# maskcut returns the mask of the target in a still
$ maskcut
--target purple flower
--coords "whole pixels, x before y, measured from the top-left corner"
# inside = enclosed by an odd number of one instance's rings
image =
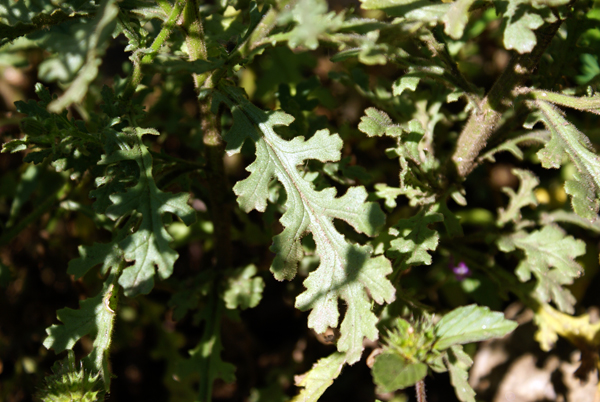
[[[471,276],[472,273],[468,266],[467,266],[465,262],[461,261],[455,267],[454,263],[454,259],[451,257],[449,266],[458,281],[461,281],[465,279],[470,276]]]

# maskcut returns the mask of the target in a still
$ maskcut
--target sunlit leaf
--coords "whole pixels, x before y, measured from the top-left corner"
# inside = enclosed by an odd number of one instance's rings
[[[344,353],[336,352],[329,356],[318,360],[308,372],[302,375],[295,377],[295,385],[302,388],[301,392],[291,401],[296,402],[317,402],[321,396],[339,375],[346,361],[346,356]]]
[[[573,313],[575,300],[569,291],[563,285],[571,284],[574,278],[579,277],[582,272],[581,266],[574,260],[585,253],[585,243],[565,234],[559,227],[552,225],[544,226],[541,230],[530,233],[522,231],[501,238],[498,242],[499,248],[505,252],[510,252],[518,248],[524,251],[526,258],[520,262],[516,271],[517,277],[524,282],[530,280],[532,273],[537,279],[536,293],[540,300],[545,302],[551,299],[555,302],[561,311]]]
[[[511,332],[517,327],[517,323],[506,319],[502,313],[490,311],[488,307],[482,307],[475,305],[460,307],[446,314],[435,326],[435,333],[438,338],[434,347],[439,350],[443,350],[453,345],[465,344],[490,339],[502,337]]]
[[[540,111],[543,122],[551,133],[552,138],[538,154],[544,168],[559,168],[563,162],[563,156],[567,156],[577,169],[572,178],[565,183],[565,191],[570,195],[573,208],[578,215],[591,220],[596,219],[600,206],[600,157],[595,152],[590,140],[571,123],[564,118],[555,107],[545,101],[536,101],[535,105]]]
[[[318,192],[303,178],[297,167],[307,159],[316,159],[323,162],[336,161],[340,158],[341,139],[325,130],[317,131],[308,141],[299,136],[290,141],[282,140],[272,128],[277,125],[289,125],[294,118],[282,112],[266,112],[255,107],[236,88],[224,87],[216,99],[224,103],[232,110],[234,125],[225,136],[227,143],[226,151],[230,154],[237,153],[246,139],[251,139],[256,145],[256,159],[247,169],[251,174],[233,187],[241,208],[246,211],[254,209],[264,212],[269,196],[268,184],[275,178],[282,183],[287,194],[286,211],[280,219],[285,229],[274,238],[271,250],[277,254],[270,269],[278,280],[293,278],[303,253],[300,241],[305,233],[312,232],[316,245],[316,252],[320,258],[320,265],[304,282],[307,290],[296,298],[296,306],[302,310],[312,310],[307,324],[321,334],[329,327],[338,327],[338,297],[346,302],[347,311],[341,325],[341,337],[338,343],[338,350],[348,352],[347,361],[351,364],[358,360],[363,349],[363,338],[377,339],[376,316],[372,313],[367,292],[378,304],[394,300],[394,289],[385,277],[391,272],[391,265],[383,256],[373,258],[369,247],[349,243],[337,230],[333,224],[333,219],[344,220],[361,233],[373,236],[383,223],[383,215],[378,205],[370,202],[365,202],[367,194],[363,187],[351,187],[343,197],[335,198],[336,190],[330,187]]]

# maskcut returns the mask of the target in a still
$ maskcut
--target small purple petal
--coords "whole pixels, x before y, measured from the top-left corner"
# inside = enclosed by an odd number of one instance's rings
[[[467,265],[462,261],[456,266],[452,266],[452,270],[455,275],[457,280],[461,281],[470,276],[471,276],[471,272]]]

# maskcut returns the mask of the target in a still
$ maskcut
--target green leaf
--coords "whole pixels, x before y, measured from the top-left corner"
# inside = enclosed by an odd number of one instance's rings
[[[421,79],[420,74],[414,74],[408,73],[403,76],[394,82],[392,86],[394,96],[399,96],[407,89],[411,91],[415,91]]]
[[[447,234],[451,237],[462,237],[464,233],[461,225],[460,220],[447,206],[446,199],[442,199],[435,204],[433,211],[443,214],[443,222],[446,229]]]
[[[537,154],[544,168],[559,168],[563,162],[563,156],[567,156],[577,169],[572,178],[565,183],[565,191],[570,195],[573,208],[578,215],[591,220],[596,219],[600,206],[600,157],[594,152],[594,148],[590,140],[571,123],[564,118],[555,107],[544,101],[536,101],[535,106],[540,110],[542,119],[552,136],[551,140]]]
[[[556,105],[570,107],[579,110],[588,111],[596,114],[600,114],[600,94],[579,97],[567,95],[550,91],[538,90],[533,90],[525,89],[527,90],[522,90],[527,98],[535,99],[551,103]]]
[[[450,379],[459,400],[463,402],[475,402],[475,392],[470,385],[468,381],[468,374],[467,370],[472,364],[472,360],[463,350],[461,346],[455,345],[450,348],[448,352],[448,357],[445,361],[447,367],[450,375]]]
[[[506,193],[510,198],[509,205],[506,210],[502,208],[499,208],[497,225],[501,227],[510,221],[517,223],[521,220],[521,216],[520,209],[528,205],[537,206],[538,204],[534,191],[535,187],[539,184],[538,178],[532,173],[528,171],[519,169],[511,169],[512,173],[518,177],[520,181],[520,186],[517,194],[509,187],[503,187],[502,191]]]
[[[575,300],[569,291],[561,286],[573,283],[573,279],[579,277],[582,272],[581,266],[574,260],[585,253],[585,242],[566,235],[559,227],[550,224],[541,230],[528,233],[521,231],[501,238],[497,243],[501,251],[510,252],[518,248],[525,252],[525,259],[521,261],[517,268],[516,273],[519,279],[523,282],[528,281],[533,273],[538,281],[535,292],[540,301],[545,302],[552,298],[562,312],[573,313]]]
[[[470,305],[457,308],[445,315],[435,326],[435,333],[438,338],[434,346],[435,349],[440,350],[446,349],[453,345],[465,344],[490,339],[502,337],[511,332],[517,327],[517,323],[513,321],[505,319],[502,313],[490,311],[488,307],[482,307],[475,305]]]
[[[401,219],[390,229],[389,234],[397,238],[390,243],[390,250],[400,252],[403,256],[404,265],[430,265],[432,261],[431,256],[428,252],[436,249],[439,241],[439,236],[438,232],[430,229],[429,225],[434,223],[443,221],[443,215],[436,213],[429,213],[422,210],[416,215],[408,219]]]
[[[537,42],[536,36],[533,31],[542,26],[545,20],[531,8],[529,0],[510,0],[508,1],[495,1],[498,13],[502,15],[506,23],[504,34],[504,45],[507,50],[513,49],[522,54],[531,52]]]
[[[587,219],[583,218],[575,213],[562,210],[557,210],[550,213],[543,213],[540,218],[540,223],[544,225],[549,225],[553,223],[560,222],[570,223],[591,231],[597,234],[600,234],[600,219],[597,219],[591,222]]]
[[[53,325],[45,330],[48,335],[43,344],[48,349],[54,349],[56,353],[73,348],[76,342],[84,336],[88,335],[94,339],[92,352],[85,358],[84,364],[89,368],[100,373],[104,381],[106,390],[110,390],[110,379],[109,364],[108,360],[115,313],[112,309],[111,299],[115,296],[113,292],[118,272],[110,273],[104,284],[101,292],[96,296],[80,302],[80,309],[76,310],[65,308],[57,311],[57,317],[65,325]]]
[[[251,174],[234,186],[240,207],[247,212],[253,209],[264,212],[269,196],[269,183],[275,178],[281,182],[287,194],[286,211],[280,219],[285,229],[273,239],[272,251],[277,254],[270,268],[278,280],[293,278],[303,254],[300,240],[305,233],[312,232],[321,265],[303,282],[307,290],[296,298],[296,306],[302,310],[312,309],[307,325],[320,333],[339,324],[338,297],[347,303],[347,311],[341,326],[341,336],[337,348],[348,353],[347,361],[351,364],[358,360],[363,349],[363,338],[377,339],[376,316],[372,313],[367,292],[378,304],[394,300],[394,288],[385,276],[392,272],[390,263],[383,257],[371,258],[371,248],[350,243],[334,228],[333,219],[343,219],[359,232],[373,236],[383,223],[383,214],[377,204],[365,201],[367,194],[363,187],[351,187],[343,197],[335,198],[336,190],[329,187],[317,193],[296,167],[304,164],[304,159],[316,159],[323,162],[339,160],[342,141],[338,135],[330,135],[327,130],[317,131],[308,141],[299,136],[288,142],[280,138],[272,128],[277,125],[289,125],[294,118],[282,112],[266,112],[252,105],[237,88],[223,86],[215,95],[215,108],[222,101],[232,110],[234,124],[224,138],[227,142],[226,152],[231,155],[238,152],[247,137],[256,143],[256,160],[246,168]]]
[[[294,402],[317,402],[321,396],[339,375],[346,361],[346,357],[345,353],[335,352],[329,356],[318,360],[308,372],[300,376],[295,376],[295,386],[303,388],[299,394],[291,400]]]
[[[520,135],[514,138],[507,140],[498,146],[488,151],[479,158],[482,160],[487,160],[491,162],[496,162],[494,155],[500,152],[507,151],[511,153],[516,158],[523,161],[523,153],[519,147],[520,144],[527,145],[532,145],[537,143],[544,144],[550,140],[550,134],[545,130],[536,130],[523,135]]]
[[[375,383],[382,388],[383,392],[391,392],[409,387],[414,385],[421,380],[427,375],[427,365],[419,362],[414,363],[407,360],[396,353],[392,352],[385,352],[376,357],[372,370],[373,378]]]
[[[396,200],[398,196],[402,194],[402,190],[399,188],[391,187],[384,183],[378,183],[374,185],[375,190],[375,194],[377,197],[385,200],[385,205],[388,210],[392,210],[396,208],[397,204]]]
[[[442,19],[445,25],[444,32],[452,38],[456,40],[460,39],[462,37],[464,29],[469,19],[468,10],[475,1],[476,0],[458,0],[453,2],[448,10]]]
[[[85,61],[75,78],[63,95],[51,102],[47,107],[50,112],[58,113],[72,104],[81,102],[88,91],[88,87],[98,74],[98,68],[102,61],[101,57],[108,45],[108,41],[116,26],[116,18],[119,12],[119,8],[116,4],[116,0],[104,0],[96,14],[95,18],[87,23],[81,28],[85,42],[82,50],[85,50]]]
[[[112,268],[118,266],[119,263],[123,261],[123,252],[119,246],[117,241],[113,241],[109,243],[95,243],[91,246],[82,245],[78,247],[80,257],[69,261],[67,272],[71,275],[74,275],[76,280],[82,277],[92,268],[98,265],[102,265],[100,272],[102,275],[106,275],[110,270]]]
[[[295,27],[289,32],[286,35],[289,47],[292,49],[303,46],[309,49],[314,50],[318,47],[319,39],[331,32],[335,32],[342,26],[343,20],[343,14],[338,14],[334,12],[327,12],[328,8],[328,3],[324,0],[306,0],[295,3],[294,7],[280,14],[278,24],[284,25],[292,21],[296,23]]]
[[[38,164],[48,159],[57,172],[70,171],[71,179],[77,179],[87,170],[94,166],[100,158],[103,140],[102,135],[103,126],[97,132],[90,132],[81,120],[68,119],[66,110],[60,114],[48,112],[47,108],[52,100],[50,93],[44,86],[38,83],[35,88],[40,101],[36,102],[30,99],[27,103],[20,101],[15,102],[16,109],[27,116],[21,120],[21,126],[26,135],[24,139],[11,142],[4,144],[2,152],[13,152],[20,149],[29,148],[35,148],[25,157],[25,161]]]
[[[402,17],[409,20],[413,20],[425,22],[435,22],[441,20],[448,11],[451,5],[438,1],[408,0],[360,0],[362,4],[361,7],[366,10],[381,9],[385,11],[389,16],[396,17]]]
[[[386,135],[396,137],[402,133],[402,128],[398,125],[394,124],[389,116],[384,112],[372,107],[370,107],[365,110],[365,116],[361,117],[361,121],[358,126],[358,129],[370,137]]]
[[[223,294],[223,299],[228,309],[244,309],[256,307],[262,298],[262,293],[265,285],[262,277],[255,277],[257,270],[255,265],[249,265],[244,268],[240,268],[234,271],[231,275],[227,277],[226,288]]]
[[[154,283],[155,265],[160,279],[166,279],[172,274],[174,262],[179,255],[168,245],[172,238],[163,226],[162,214],[172,213],[178,216],[188,225],[195,221],[195,212],[188,204],[189,195],[184,193],[174,194],[162,192],[156,185],[152,173],[152,158],[147,148],[142,141],[142,136],[146,134],[159,135],[154,129],[144,129],[139,128],[125,128],[119,139],[119,149],[102,159],[100,163],[107,165],[132,160],[137,163],[140,174],[138,183],[125,192],[109,195],[113,204],[106,209],[106,215],[113,220],[136,213],[142,215],[136,231],[119,242],[119,246],[124,252],[125,260],[135,263],[125,269],[119,279],[119,283],[129,297],[150,292]]]
[[[210,300],[201,312],[201,318],[204,322],[204,329],[202,337],[194,349],[190,350],[190,358],[180,362],[176,370],[176,375],[183,379],[195,373],[200,377],[198,401],[211,401],[213,396],[212,393],[213,382],[217,379],[221,379],[227,383],[231,383],[235,381],[235,365],[221,360],[221,353],[223,349],[221,338],[221,322],[224,306],[223,301],[209,294]]]
[[[93,14],[97,7],[94,1],[78,0],[69,0],[57,2],[46,0],[0,0],[0,46],[4,46],[7,43],[19,37],[39,30],[46,26],[50,26],[55,25],[73,18],[79,18]]]

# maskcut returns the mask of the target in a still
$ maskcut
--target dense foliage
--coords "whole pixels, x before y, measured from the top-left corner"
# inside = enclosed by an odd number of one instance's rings
[[[532,313],[538,347],[548,352],[563,338],[581,351],[577,379],[598,373],[600,328],[586,313],[597,269],[600,197],[600,95],[595,94],[600,83],[600,3],[594,1],[544,0],[363,0],[359,3],[321,0],[156,0],[0,0],[0,92],[6,109],[0,119],[3,138],[0,193],[2,317],[0,333],[0,399],[8,401],[188,400],[308,401],[327,400],[407,400],[406,388],[416,386],[418,401],[424,401],[426,376],[432,376],[451,384],[459,401],[474,402],[477,397],[468,373],[478,352],[475,342],[505,337],[518,326],[501,312],[511,303]]]

